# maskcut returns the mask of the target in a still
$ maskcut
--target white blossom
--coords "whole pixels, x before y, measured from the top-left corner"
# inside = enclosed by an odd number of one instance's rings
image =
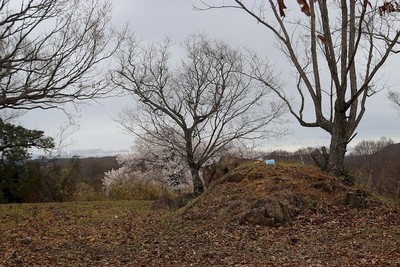
[[[107,192],[111,188],[114,183],[123,183],[127,182],[131,179],[162,184],[173,190],[190,190],[191,186],[191,176],[190,171],[185,160],[170,149],[152,144],[142,139],[137,139],[132,149],[132,151],[126,154],[119,155],[117,158],[120,168],[106,172],[103,180],[103,184]]]

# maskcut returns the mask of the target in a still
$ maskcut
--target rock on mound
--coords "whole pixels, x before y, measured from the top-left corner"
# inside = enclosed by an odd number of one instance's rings
[[[337,178],[321,172],[311,166],[293,165],[284,165],[268,166],[260,162],[244,163],[211,184],[208,190],[183,212],[184,218],[192,220],[208,220],[220,222],[237,222],[273,226],[278,226],[290,222],[292,218],[307,211],[317,210],[332,205],[344,205],[347,198],[350,205],[354,201],[366,204],[365,199],[359,200],[367,195],[355,192],[354,188],[347,187]],[[352,197],[346,197],[350,193]]]

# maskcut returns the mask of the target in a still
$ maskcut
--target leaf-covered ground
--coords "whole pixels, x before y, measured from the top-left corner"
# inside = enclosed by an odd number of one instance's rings
[[[340,201],[349,188],[337,184],[335,179],[321,174],[312,169],[295,166],[278,166],[274,168],[247,166],[234,173],[223,182],[216,183],[202,196],[186,207],[177,211],[151,210],[151,202],[130,201],[104,202],[0,205],[0,266],[225,266],[400,266],[400,213],[398,207],[371,199],[366,209],[359,210],[348,207]],[[290,224],[273,228],[239,223],[238,217],[256,199],[277,194],[284,191],[286,195],[300,194],[303,202]],[[238,178],[245,175],[245,179]]]

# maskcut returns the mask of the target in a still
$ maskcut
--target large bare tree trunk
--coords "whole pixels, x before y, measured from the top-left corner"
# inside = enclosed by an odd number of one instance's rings
[[[199,173],[199,169],[194,166],[190,166],[191,173],[193,182],[193,192],[195,195],[199,195],[203,193],[204,191],[204,185]]]
[[[317,165],[322,171],[326,171],[338,176],[343,176],[345,173],[345,166],[344,161],[347,150],[347,145],[349,141],[349,136],[352,134],[353,130],[348,128],[348,123],[346,119],[346,114],[343,112],[335,112],[335,120],[331,132],[331,138],[329,150],[328,152],[325,147],[316,150],[311,153],[311,157]]]
[[[329,154],[329,158],[328,162],[327,171],[332,173],[338,176],[341,176],[345,174],[345,167],[344,162],[347,144],[348,140],[344,134],[343,126],[340,124],[336,124],[334,130],[332,134]]]

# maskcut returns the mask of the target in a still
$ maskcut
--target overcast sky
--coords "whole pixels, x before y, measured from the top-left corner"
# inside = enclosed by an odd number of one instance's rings
[[[237,10],[215,10],[204,12],[193,11],[192,5],[200,3],[196,0],[113,0],[113,24],[117,27],[121,27],[127,22],[140,40],[148,42],[160,42],[167,36],[177,43],[194,33],[204,33],[213,38],[221,39],[236,47],[244,46],[256,50],[260,55],[267,56],[281,73],[285,73],[287,69],[281,59],[282,55],[273,45],[273,37],[263,28],[245,14]],[[128,151],[133,142],[133,137],[124,134],[122,129],[114,120],[122,109],[133,105],[133,100],[125,97],[117,99],[109,99],[80,108],[76,122],[80,125],[79,129],[71,138],[73,143],[65,149],[66,155],[97,156],[111,155]],[[391,105],[386,96],[386,92],[382,92],[370,99],[367,105],[367,111],[359,128],[357,136],[350,145],[350,147],[365,139],[377,140],[382,136],[390,137],[396,142],[400,142],[400,117],[398,113]],[[292,133],[278,141],[266,142],[265,149],[270,150],[283,149],[292,151],[300,147],[329,145],[329,135],[317,128],[307,129],[294,123],[288,125]],[[23,125],[28,128],[45,130],[46,134],[52,136],[56,135],[67,118],[63,112],[55,110],[50,111],[30,111],[20,119]],[[400,84],[399,68],[400,55],[391,57],[390,70],[385,78],[388,85]]]

